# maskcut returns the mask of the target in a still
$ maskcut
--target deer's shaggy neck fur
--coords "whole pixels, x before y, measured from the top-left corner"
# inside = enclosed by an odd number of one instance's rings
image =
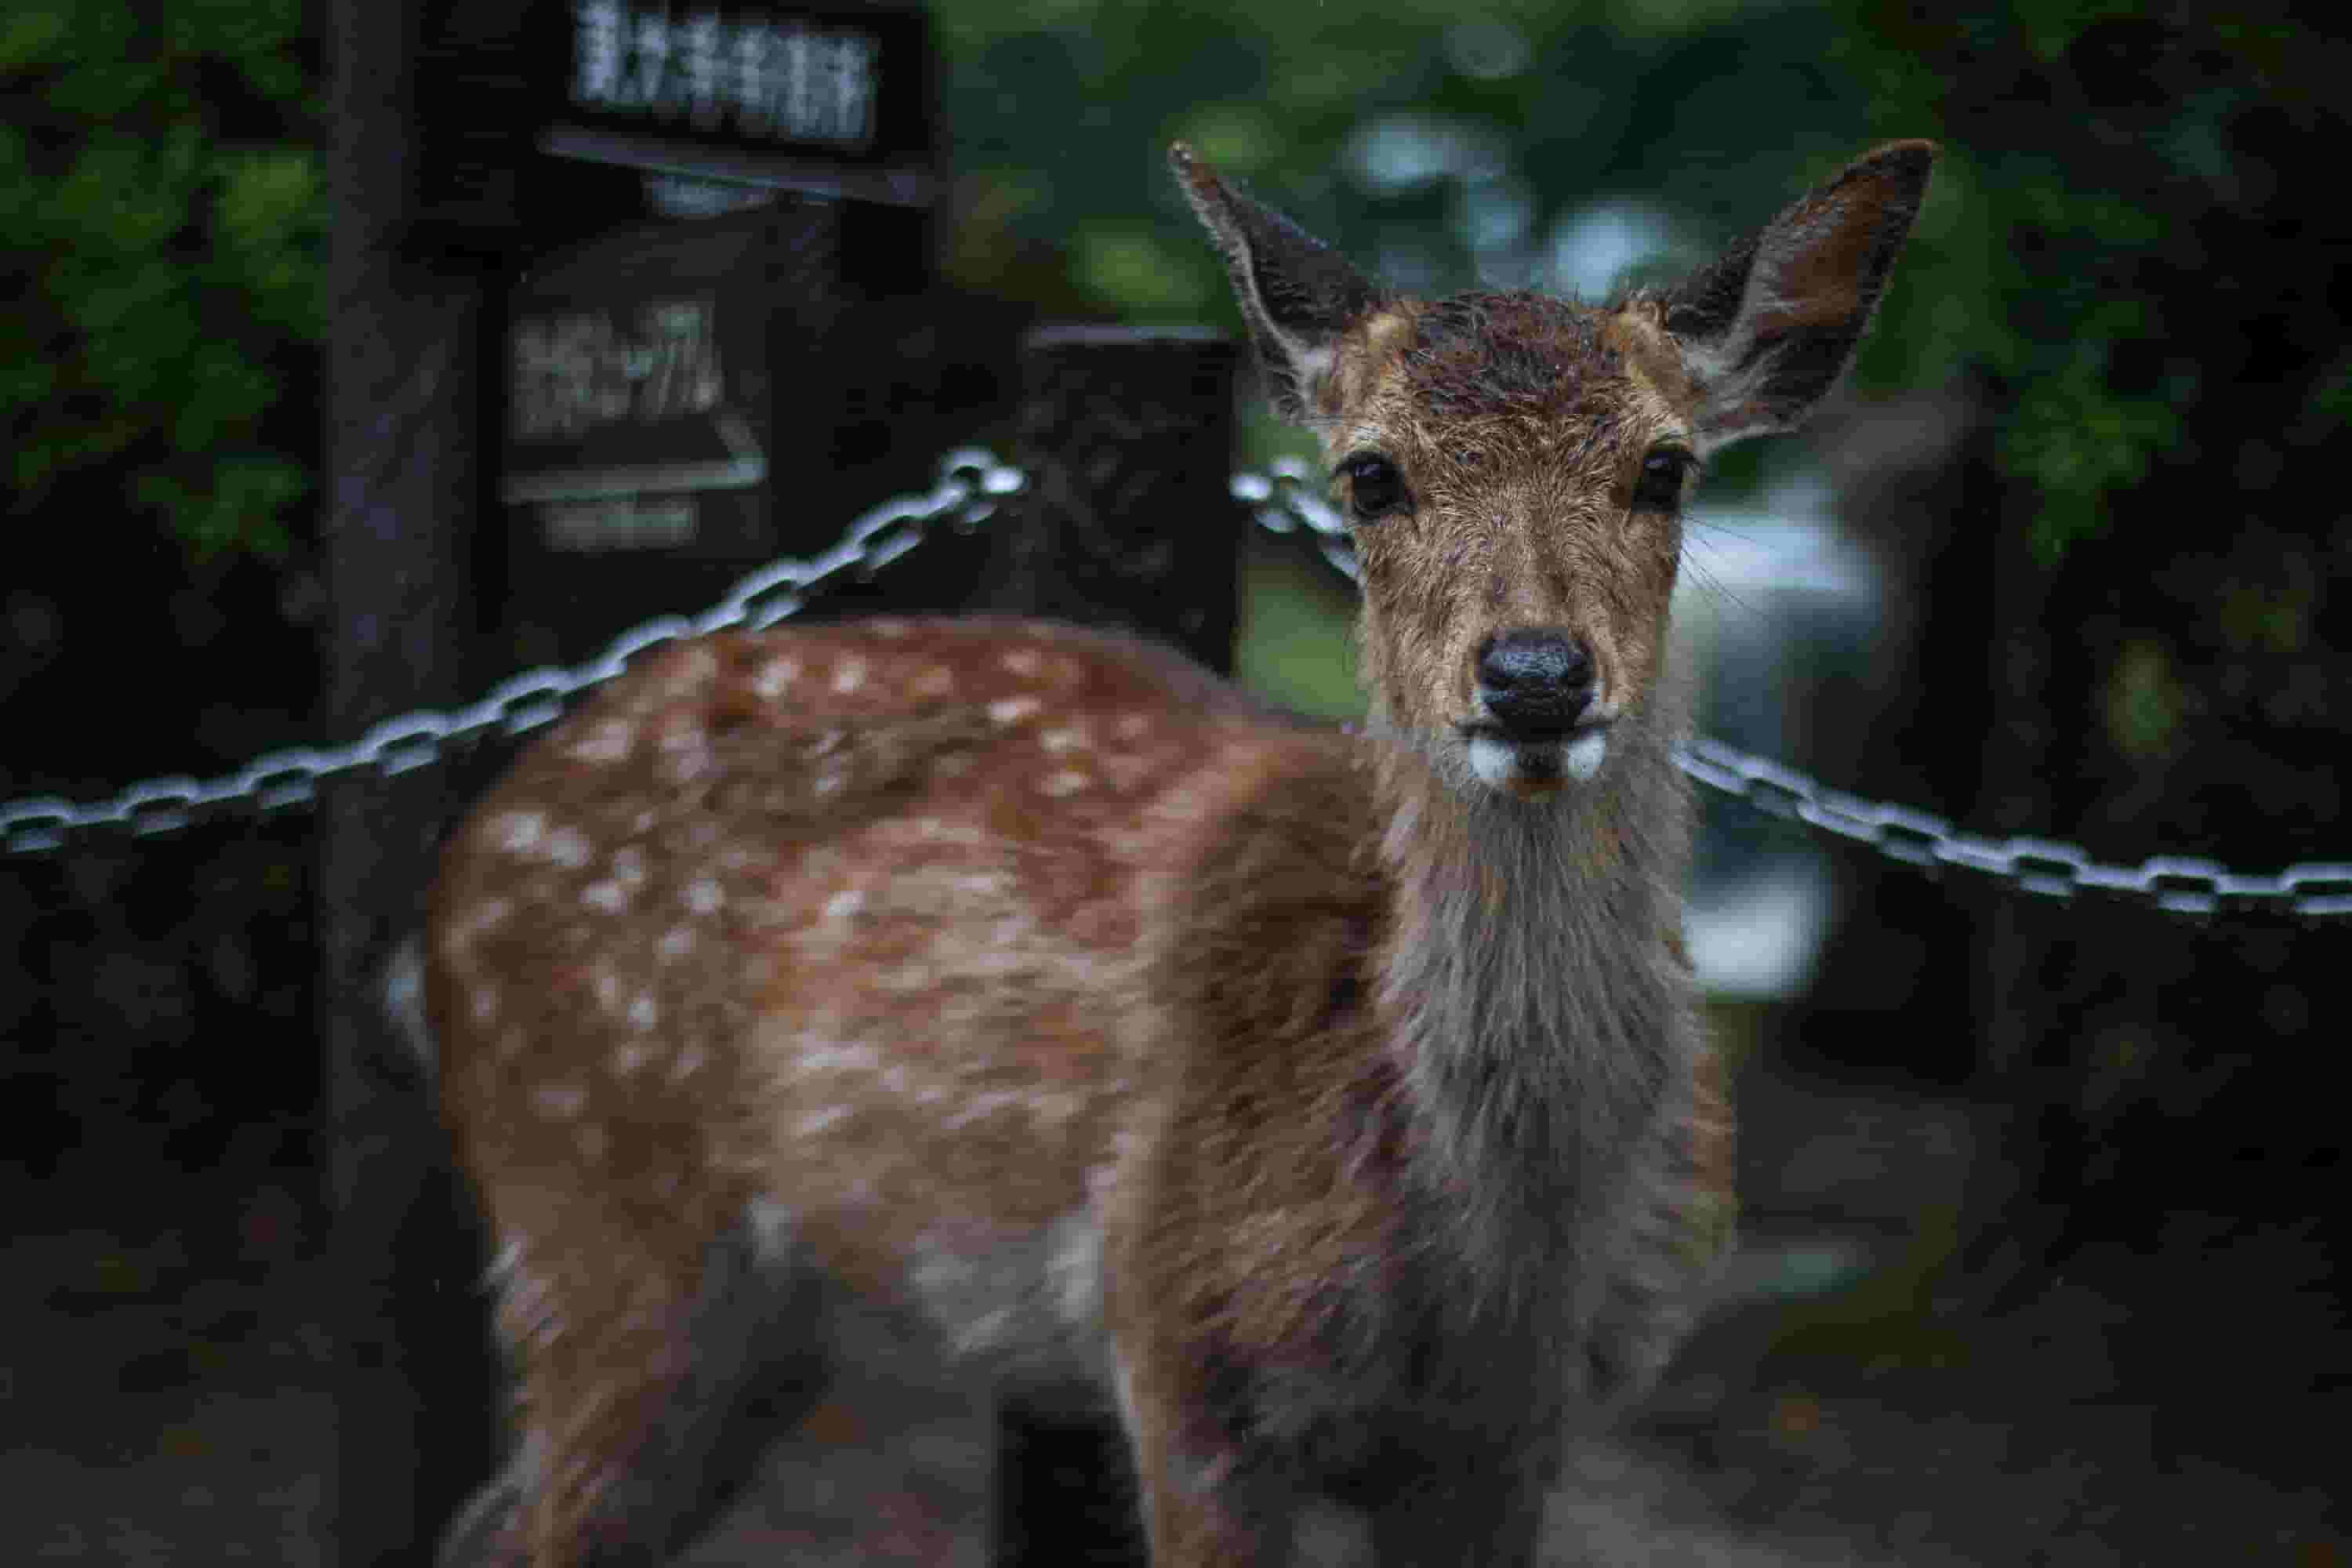
[[[1431,1162],[1424,1173],[1438,1215],[1459,1226],[1452,1246],[1486,1305],[1507,1313],[1556,1299],[1561,1278],[1591,1281],[1558,1326],[1570,1333],[1607,1309],[1601,1287],[1639,1245],[1651,1186],[1662,1174],[1661,1127],[1676,1107],[1666,1101],[1697,1048],[1691,977],[1680,955],[1680,892],[1690,841],[1687,789],[1669,753],[1684,706],[1671,690],[1614,725],[1609,763],[1592,784],[1535,805],[1488,791],[1376,718],[1371,726],[1386,830],[1381,852],[1398,893],[1395,922],[1381,973],[1379,1001],[1394,1023]]]

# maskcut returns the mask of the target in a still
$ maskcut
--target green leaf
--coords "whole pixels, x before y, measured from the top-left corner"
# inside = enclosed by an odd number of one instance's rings
[[[1146,316],[1181,316],[1201,312],[1216,296],[1218,278],[1198,245],[1178,248],[1158,232],[1135,226],[1102,226],[1082,228],[1073,238],[1076,279],[1087,293],[1124,312]]]
[[[72,33],[66,5],[53,4],[47,6],[12,10],[0,17],[0,69],[14,70],[55,64],[66,56],[65,47]]]

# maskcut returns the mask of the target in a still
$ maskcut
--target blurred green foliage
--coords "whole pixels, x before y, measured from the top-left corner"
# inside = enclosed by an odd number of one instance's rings
[[[2229,331],[2200,285],[2215,231],[2252,220],[2277,178],[2281,140],[2324,132],[2347,50],[2317,25],[2200,13],[2158,0],[2030,0],[1958,11],[1864,0],[1813,5],[1639,0],[1568,7],[1532,0],[1212,7],[1152,0],[1057,0],[1046,6],[945,0],[939,8],[952,62],[949,104],[967,186],[958,272],[983,287],[1024,247],[1056,247],[1077,293],[1108,313],[1146,320],[1214,317],[1238,331],[1215,266],[1156,163],[1166,142],[1181,137],[1316,232],[1406,287],[1601,285],[1577,273],[1591,216],[1630,209],[1643,249],[1619,274],[1649,277],[1700,259],[1875,139],[1927,135],[1945,144],[1937,182],[1856,374],[1864,389],[1942,384],[1969,369],[1994,392],[1997,468],[2026,499],[2014,510],[2044,562],[2107,528],[2119,500],[2155,479],[2168,458],[2197,460],[2190,420],[2216,414],[2200,330]],[[2340,426],[2350,361],[2338,356],[2307,397],[2321,423]],[[1713,490],[1736,489],[1782,456],[1768,446],[1728,453]]]
[[[11,431],[6,481],[18,512],[36,512],[72,479],[119,475],[121,509],[158,519],[200,558],[227,552],[282,554],[293,512],[312,487],[311,410],[289,404],[289,382],[312,378],[322,321],[324,202],[314,91],[318,67],[299,0],[186,0],[135,8],[124,0],[27,0],[0,23],[0,81],[12,108],[0,134],[0,249],[16,302],[0,321],[0,404]]]
[[[1222,279],[1160,163],[1165,143],[1181,137],[1314,230],[1405,287],[1603,287],[1698,260],[1877,137],[1930,135],[1947,146],[1937,182],[1857,374],[1865,388],[1939,384],[1973,366],[1997,391],[1999,469],[2032,495],[2029,527],[2045,560],[2106,527],[2119,498],[2147,482],[2216,393],[2194,341],[2208,216],[2256,205],[2273,182],[2270,142],[2243,130],[2271,113],[2302,134],[2336,91],[2345,51],[2312,24],[2207,16],[2154,0],[2030,0],[1953,14],[1877,0],[1805,5],[1760,0],[1320,0],[1287,7],[1168,0],[936,0],[959,187],[950,269],[965,285],[1137,321],[1216,320],[1238,331]],[[8,480],[20,509],[37,507],[68,473],[119,471],[126,504],[161,518],[196,551],[279,551],[308,490],[314,449],[289,367],[316,364],[323,263],[317,54],[299,0],[21,0],[0,27],[0,78],[16,109],[0,136],[0,237],[21,304],[0,329],[0,393],[13,431]],[[2301,402],[2328,431],[2343,425],[2352,357],[2337,346]],[[1769,448],[1729,455],[1718,488],[1776,460]],[[1255,426],[1253,461],[1286,438]]]

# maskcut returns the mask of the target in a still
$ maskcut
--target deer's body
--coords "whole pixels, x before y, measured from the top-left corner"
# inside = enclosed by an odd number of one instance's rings
[[[446,1109],[495,1229],[500,1321],[521,1371],[518,1458],[450,1542],[453,1556],[560,1564],[670,1549],[705,1515],[726,1478],[725,1430],[764,1365],[788,1357],[839,1284],[1024,1394],[1115,1401],[1133,1442],[1156,1563],[1527,1563],[1560,1436],[1578,1414],[1642,1384],[1669,1352],[1729,1205],[1728,1124],[1677,933],[1688,808],[1668,754],[1681,715],[1662,657],[1687,458],[1802,410],[1843,366],[1926,177],[1916,143],[1857,166],[1682,294],[1590,310],[1520,295],[1425,304],[1375,292],[1321,248],[1181,160],[1193,202],[1224,247],[1284,406],[1322,431],[1359,526],[1373,718],[1360,734],[1290,722],[1160,650],[1076,629],[1003,621],[886,621],[679,645],[607,690],[534,750],[460,834],[436,899],[430,975]]]

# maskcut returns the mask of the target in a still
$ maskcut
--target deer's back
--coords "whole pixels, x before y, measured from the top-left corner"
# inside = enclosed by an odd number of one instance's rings
[[[467,1161],[542,1253],[559,1246],[574,1206],[641,1231],[686,1249],[746,1214],[773,1213],[814,1258],[863,1292],[925,1308],[970,1349],[1058,1334],[1095,1316],[1102,1206],[1137,1133],[1134,1090],[1167,999],[1154,994],[1155,914],[1178,906],[1206,836],[1270,773],[1346,772],[1343,741],[1280,719],[1172,654],[1129,639],[1016,621],[911,620],[722,636],[671,647],[605,690],[535,747],[468,821],[436,889],[430,989],[446,1107]],[[1022,1322],[1043,1284],[1047,1319]]]

